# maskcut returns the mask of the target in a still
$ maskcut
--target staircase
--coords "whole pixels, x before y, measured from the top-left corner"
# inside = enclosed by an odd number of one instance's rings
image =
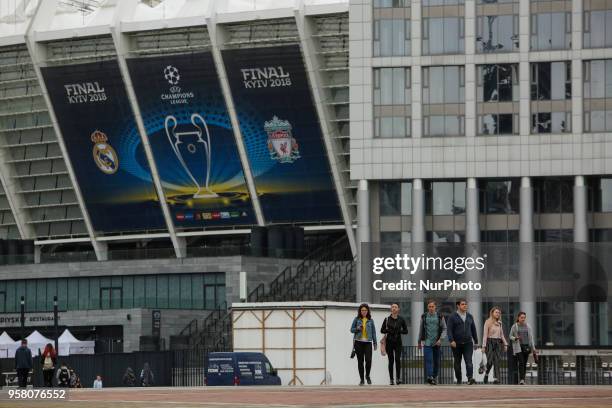
[[[313,252],[304,258],[299,265],[286,267],[269,285],[260,284],[248,294],[247,301],[252,302],[316,301],[328,301],[351,302],[355,300],[355,265],[346,236]],[[197,320],[192,321],[180,334],[189,336],[189,346],[207,349],[209,351],[223,351],[232,349],[231,333],[232,327],[231,312],[225,309],[219,309],[211,312],[203,321],[199,329]]]

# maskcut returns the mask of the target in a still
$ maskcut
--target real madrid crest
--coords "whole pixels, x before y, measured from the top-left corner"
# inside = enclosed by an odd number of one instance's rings
[[[93,154],[94,161],[99,169],[104,173],[108,175],[116,173],[119,167],[119,159],[115,150],[108,142],[108,138],[106,134],[96,129],[91,135],[91,141],[94,143],[92,155]]]
[[[264,128],[268,136],[268,140],[267,143],[271,158],[280,162],[281,163],[292,163],[300,158],[299,147],[297,142],[292,135],[292,126],[288,121],[279,119],[277,116],[273,116],[272,120],[264,123]]]

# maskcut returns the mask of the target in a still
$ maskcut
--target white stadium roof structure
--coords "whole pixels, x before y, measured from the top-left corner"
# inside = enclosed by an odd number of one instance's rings
[[[177,230],[165,215],[166,228],[147,231],[130,231],[101,235],[93,230],[64,145],[41,78],[41,67],[117,59],[121,65],[128,57],[185,53],[197,50],[209,50],[220,60],[222,49],[249,48],[297,43],[302,51],[327,151],[330,156],[331,172],[342,212],[342,224],[316,223],[304,226],[310,229],[347,229],[352,244],[356,205],[356,185],[349,179],[348,66],[348,0],[1,0],[0,9],[0,238],[29,239],[40,245],[80,242],[91,243],[99,259],[105,259],[104,251],[105,241],[171,238],[177,256],[182,256],[181,239],[189,236],[249,232],[246,228],[220,231],[205,228]],[[223,87],[224,97],[231,99],[228,88]],[[123,68],[122,74],[126,82],[127,70]]]

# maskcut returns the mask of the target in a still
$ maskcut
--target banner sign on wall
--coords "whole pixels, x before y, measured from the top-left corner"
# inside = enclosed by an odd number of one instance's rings
[[[254,224],[254,216],[241,162],[211,52],[181,55],[128,59],[128,66],[165,195],[175,224],[180,227],[217,226],[247,224]]]
[[[166,228],[156,192],[153,185],[150,171],[126,92],[117,61],[110,60],[84,64],[42,68],[42,73],[81,193],[94,228],[98,232],[110,232],[157,229]]]
[[[293,222],[341,221],[341,216],[337,196],[332,179],[326,150],[299,46],[289,45],[263,48],[224,50],[223,57],[249,161],[254,176],[255,184],[266,222]]]

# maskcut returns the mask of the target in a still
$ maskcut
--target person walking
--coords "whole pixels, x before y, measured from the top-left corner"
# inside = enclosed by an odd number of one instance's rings
[[[526,321],[526,313],[522,311],[518,313],[516,321],[510,330],[509,338],[512,343],[512,347],[513,355],[518,364],[519,384],[521,385],[525,385],[526,370],[526,366],[530,353],[536,355],[537,351],[535,347],[532,328]]]
[[[458,385],[462,384],[462,376],[461,361],[463,357],[466,368],[466,373],[468,380],[468,384],[472,385],[476,383],[473,377],[473,369],[472,358],[474,349],[477,348],[478,338],[476,328],[473,317],[468,311],[468,305],[466,299],[461,299],[456,302],[457,310],[449,318],[447,324],[447,329],[448,337],[453,354],[455,375]]]
[[[432,385],[437,385],[437,379],[440,365],[441,349],[441,340],[446,331],[446,322],[442,315],[437,312],[437,306],[435,301],[431,300],[427,305],[428,311],[421,316],[418,345],[419,349],[423,348],[423,355],[427,378],[426,381]]]
[[[27,340],[22,338],[20,347],[16,350],[15,355],[15,368],[17,373],[18,379],[18,383],[20,388],[26,388],[28,375],[30,371],[33,367],[32,356],[31,350],[27,346]]]
[[[43,352],[41,356],[41,362],[43,374],[44,386],[47,387],[53,387],[53,376],[55,369],[55,365],[57,361],[57,355],[56,351],[51,343],[48,343],[45,347]]]
[[[360,380],[359,385],[364,385],[364,377],[368,384],[372,384],[370,376],[372,361],[372,349],[377,350],[377,341],[374,321],[372,319],[369,305],[364,303],[359,306],[357,315],[353,320],[350,331],[353,333],[353,345],[356,353],[358,369]],[[364,369],[365,362],[365,371]]]
[[[148,362],[145,362],[141,371],[140,377],[141,383],[143,387],[153,386],[154,382],[154,376],[152,371]]]
[[[502,348],[504,353],[506,353],[508,344],[504,335],[501,318],[502,313],[500,308],[496,306],[489,311],[489,317],[485,322],[483,332],[483,343],[482,352],[485,353],[487,361],[486,370],[484,377],[484,383],[488,384],[488,377],[492,367],[494,368],[494,384],[500,384],[501,374],[500,367],[502,359]]]
[[[388,317],[384,319],[381,329],[381,333],[385,335],[385,348],[388,358],[388,368],[390,380],[390,385],[401,385],[401,367],[402,335],[408,333],[407,325],[404,319],[399,315],[400,307],[398,303],[392,303],[390,309],[391,313]],[[394,383],[394,364],[395,366],[396,375],[395,377],[396,381]]]

